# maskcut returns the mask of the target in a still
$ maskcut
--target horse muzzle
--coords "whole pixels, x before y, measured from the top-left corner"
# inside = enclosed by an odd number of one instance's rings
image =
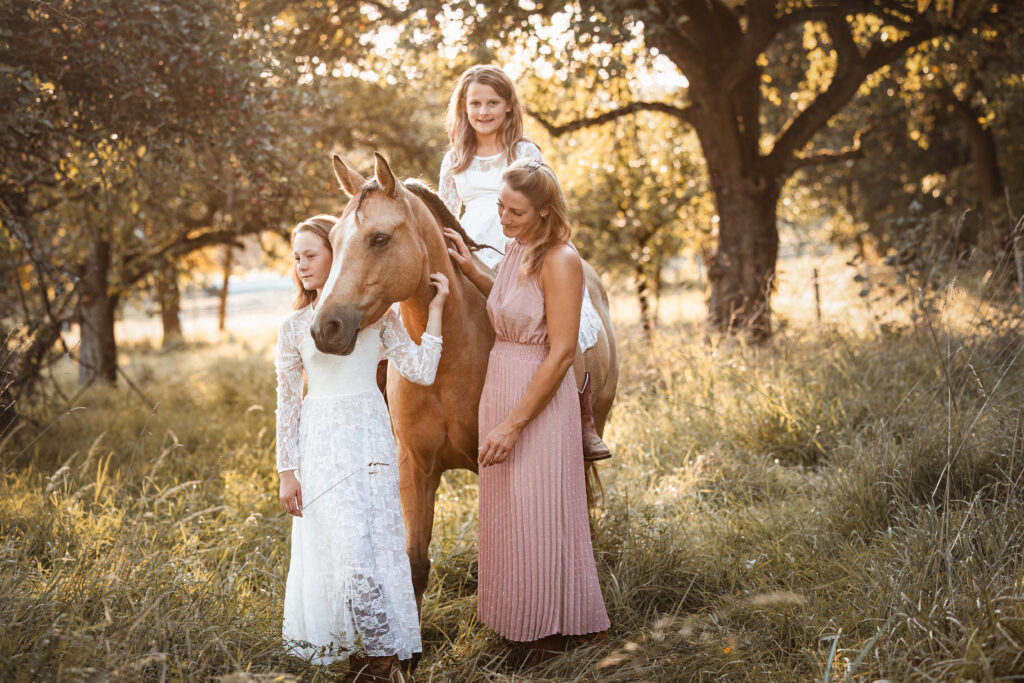
[[[324,353],[344,356],[350,354],[354,349],[360,326],[362,315],[354,306],[345,306],[333,310],[325,309],[317,312],[310,328],[311,335],[318,350]]]

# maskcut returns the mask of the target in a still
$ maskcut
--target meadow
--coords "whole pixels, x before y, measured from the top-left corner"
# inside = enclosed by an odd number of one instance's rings
[[[1019,323],[996,316],[970,284],[950,287],[932,312],[879,320],[869,307],[835,291],[852,285],[839,276],[821,324],[810,313],[803,274],[776,296],[779,330],[770,347],[703,343],[700,296],[691,290],[666,292],[654,345],[644,341],[626,292],[615,298],[622,362],[619,397],[606,435],[616,457],[599,467],[605,495],[591,516],[596,558],[612,625],[609,642],[577,648],[534,669],[521,668],[526,653],[476,623],[476,476],[466,471],[449,472],[439,492],[432,550],[434,568],[423,611],[424,655],[415,677],[421,681],[877,681],[1024,680],[1024,367]],[[138,388],[93,388],[76,395],[73,366],[65,365],[67,398],[41,393],[19,429],[0,441],[0,680],[118,680],[331,681],[342,674],[287,656],[279,639],[290,521],[277,505],[274,466],[274,383],[271,332],[238,340],[194,341],[166,353],[141,340],[123,348],[122,366]]]

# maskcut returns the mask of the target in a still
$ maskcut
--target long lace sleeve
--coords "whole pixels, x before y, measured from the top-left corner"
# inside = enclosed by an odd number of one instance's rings
[[[276,440],[276,463],[278,472],[297,469],[299,461],[298,454],[298,438],[303,382],[303,366],[293,335],[293,319],[290,317],[282,323],[279,332],[275,356],[275,366],[277,377]]]
[[[453,170],[453,163],[454,155],[450,149],[443,158],[441,166],[438,193],[444,203],[454,216],[459,217],[459,212],[462,202],[459,196],[454,177]]]
[[[516,144],[515,151],[516,160],[523,159],[532,159],[543,162],[544,160],[540,148],[532,142],[524,140],[521,140]]]
[[[442,347],[442,338],[425,333],[421,337],[421,342],[418,346],[410,337],[397,314],[392,310],[388,310],[382,318],[380,330],[382,346],[382,355],[389,359],[403,376],[415,383],[426,386],[433,383],[440,359]]]

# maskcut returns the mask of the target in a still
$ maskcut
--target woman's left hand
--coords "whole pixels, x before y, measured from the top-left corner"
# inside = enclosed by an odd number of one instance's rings
[[[485,467],[496,464],[501,464],[507,460],[519,437],[521,430],[505,421],[499,424],[488,433],[479,449],[478,462],[481,467]]]

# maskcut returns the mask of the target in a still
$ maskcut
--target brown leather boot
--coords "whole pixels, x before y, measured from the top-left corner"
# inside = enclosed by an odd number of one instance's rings
[[[356,680],[378,683],[395,683],[405,680],[402,674],[401,669],[397,655],[375,657],[371,656],[367,658],[367,664],[366,671],[368,675],[365,679],[358,679]]]
[[[531,642],[531,653],[526,663],[527,668],[536,666],[566,651],[571,643],[571,640],[566,636],[559,634],[547,636]]]
[[[596,431],[593,416],[590,394],[590,373],[586,372],[584,378],[584,387],[578,392],[580,406],[582,438],[584,461],[590,462],[611,458],[611,452]]]
[[[609,639],[607,631],[601,631],[585,634],[572,636],[573,641],[577,644],[582,645],[588,645],[606,643]]]
[[[367,674],[367,660],[365,656],[357,655],[351,655],[348,660],[348,671],[343,679],[343,683],[353,683],[362,679],[359,677]]]

